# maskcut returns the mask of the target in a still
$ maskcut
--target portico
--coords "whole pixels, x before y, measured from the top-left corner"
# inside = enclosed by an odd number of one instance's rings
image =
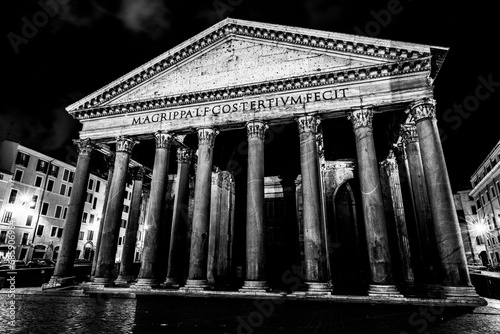
[[[150,162],[153,170],[146,223],[147,230],[140,272],[132,287],[136,289],[179,288],[186,293],[230,287],[243,294],[262,293],[274,288],[305,295],[362,294],[377,298],[401,298],[407,294],[429,294],[429,289],[414,291],[415,286],[437,286],[442,298],[478,300],[469,278],[449,181],[436,125],[436,104],[433,98],[433,82],[446,55],[446,48],[231,19],[226,19],[71,105],[66,110],[84,125],[79,138],[89,143],[116,144],[115,162],[94,282],[112,287],[111,267],[116,249],[116,213],[122,209],[112,200],[122,192],[124,175],[132,155]],[[400,145],[407,154],[420,158],[409,162],[410,183],[402,179],[393,153]],[[415,128],[413,141],[400,132],[401,126]],[[174,199],[172,211],[167,210],[165,200],[170,190]],[[434,243],[437,254],[428,254],[424,240]],[[176,174],[174,187],[167,188],[168,174]],[[66,222],[78,222],[79,209]],[[167,240],[166,253],[160,250],[162,241]],[[387,182],[388,192],[383,192],[382,182]],[[300,281],[300,288],[288,283]],[[428,268],[437,266],[438,270],[429,272]]]

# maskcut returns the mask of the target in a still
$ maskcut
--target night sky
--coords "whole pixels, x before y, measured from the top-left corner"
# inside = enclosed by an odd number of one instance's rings
[[[82,1],[70,0],[16,1],[3,2],[2,16],[3,28],[3,96],[0,114],[0,139],[18,137],[23,144],[53,156],[61,155],[72,139],[77,138],[80,124],[65,112],[65,107],[227,17],[352,34],[363,32],[372,37],[451,47],[435,83],[435,97],[438,103],[438,120],[443,133],[443,146],[452,183],[456,189],[469,186],[469,178],[499,139],[498,122],[500,87],[500,73],[498,63],[498,13],[491,1],[474,1],[465,6],[455,2],[437,6],[438,1],[401,0],[360,2],[356,1],[297,0],[277,1],[226,0],[208,1],[170,1],[150,0]],[[376,15],[392,7],[395,13],[388,16],[380,15],[383,24],[374,25]],[[44,1],[50,8],[46,21],[40,13]],[[26,27],[35,21],[39,23],[35,30]],[[489,88],[480,86],[489,81]]]

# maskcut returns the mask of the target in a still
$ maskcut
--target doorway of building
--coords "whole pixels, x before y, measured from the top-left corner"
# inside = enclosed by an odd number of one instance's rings
[[[368,287],[368,256],[366,246],[366,239],[362,211],[359,184],[356,180],[352,179],[342,184],[336,191],[334,195],[334,219],[329,219],[328,230],[331,235],[329,239],[334,241],[330,248],[330,269],[335,294],[364,295]]]

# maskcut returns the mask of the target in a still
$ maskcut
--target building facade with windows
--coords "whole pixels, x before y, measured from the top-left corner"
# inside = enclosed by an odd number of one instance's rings
[[[454,193],[455,204],[459,221],[465,252],[467,259],[467,263],[471,265],[477,265],[482,263],[479,255],[485,248],[478,237],[476,225],[478,223],[477,208],[474,198],[469,195],[471,191],[470,189],[466,190],[459,190]]]
[[[483,265],[500,266],[500,140],[473,174],[470,179],[473,188],[469,195],[474,199],[477,209],[477,213],[478,222],[474,229],[476,233],[476,244],[484,248],[479,254]]]
[[[75,175],[75,166],[47,156],[13,141],[5,140],[0,143],[0,255],[5,256],[7,251],[5,240],[10,225],[15,227],[15,258],[27,262],[33,259],[49,258],[56,261],[58,256]],[[89,176],[75,258],[91,260],[95,250],[103,209],[107,180],[91,172]],[[123,217],[126,222],[127,217],[126,212]],[[130,193],[130,184],[127,189]]]

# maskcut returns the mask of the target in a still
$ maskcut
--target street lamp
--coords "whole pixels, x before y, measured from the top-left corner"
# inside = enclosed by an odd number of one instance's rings
[[[489,233],[490,235],[489,226],[485,219],[480,219],[478,220],[474,220],[471,222],[469,222],[470,228],[469,230],[471,231],[473,235],[482,237],[484,240],[485,250],[488,261],[488,263],[493,263],[491,258],[490,258],[488,249]]]

